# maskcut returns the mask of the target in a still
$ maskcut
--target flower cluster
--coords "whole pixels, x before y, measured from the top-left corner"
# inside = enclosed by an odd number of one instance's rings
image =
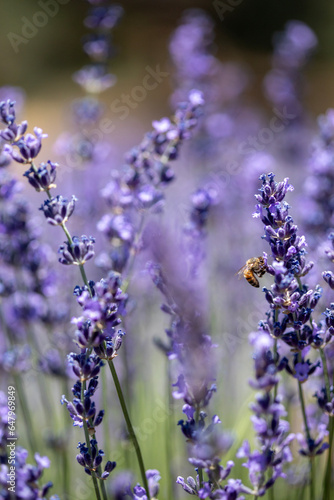
[[[110,208],[110,213],[103,216],[98,225],[98,229],[107,237],[111,244],[111,250],[108,255],[104,254],[98,259],[101,266],[123,272],[126,267],[131,253],[136,253],[138,244],[138,238],[142,224],[143,214],[149,211],[159,211],[163,202],[163,190],[174,178],[174,173],[169,164],[178,158],[180,148],[183,142],[190,137],[192,129],[196,126],[204,100],[200,92],[194,90],[189,93],[188,101],[179,105],[172,120],[165,118],[153,122],[153,131],[146,134],[141,144],[130,151],[126,157],[126,164],[121,172],[112,171],[113,178],[102,191],[103,196]]]

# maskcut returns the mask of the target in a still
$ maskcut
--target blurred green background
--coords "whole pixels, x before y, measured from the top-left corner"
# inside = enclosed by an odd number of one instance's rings
[[[184,10],[193,7],[201,7],[211,14],[216,23],[216,48],[220,59],[224,61],[238,61],[248,67],[253,77],[250,98],[262,99],[262,78],[270,68],[273,33],[282,30],[289,19],[299,19],[308,23],[319,39],[319,49],[307,70],[308,84],[305,103],[314,116],[323,113],[334,101],[334,65],[333,60],[334,32],[332,28],[334,21],[334,4],[323,0],[316,3],[309,0],[243,0],[220,20],[217,10],[225,2],[200,0],[158,0],[150,1],[128,0],[119,3],[124,7],[125,16],[113,34],[118,53],[111,63],[111,69],[117,76],[119,83],[104,95],[107,101],[120,96],[124,89],[131,89],[144,77],[146,64],[157,65],[172,70],[168,53],[169,37],[177,25]],[[16,52],[11,45],[11,37],[22,36],[22,29],[42,10],[40,4],[45,0],[0,0],[0,85],[17,85],[24,88],[28,97],[26,109],[32,125],[47,126],[49,135],[56,138],[64,126],[64,119],[69,102],[80,95],[80,89],[72,80],[72,74],[89,61],[81,48],[81,40],[87,31],[82,24],[87,8],[87,2],[80,0],[61,0],[66,4],[59,5],[59,12],[53,17],[49,16],[45,26],[40,27],[27,43],[18,43]],[[150,97],[134,110],[126,124],[127,130],[132,120],[138,131],[138,141],[155,117],[171,112],[168,102],[171,91],[171,79],[166,79]],[[115,139],[124,145],[125,150],[133,144],[124,139],[123,129],[119,126],[119,133],[115,132]]]

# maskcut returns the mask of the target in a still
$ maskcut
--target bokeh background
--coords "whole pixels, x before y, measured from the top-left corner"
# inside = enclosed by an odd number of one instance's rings
[[[128,80],[135,79],[145,65],[158,61],[162,64],[168,64],[168,40],[183,11],[188,8],[199,7],[210,13],[216,22],[217,50],[223,60],[239,60],[249,65],[253,73],[260,78],[269,68],[273,34],[282,29],[288,20],[297,19],[304,21],[315,31],[319,41],[319,47],[308,73],[312,90],[307,96],[310,109],[316,113],[323,111],[331,103],[331,76],[333,69],[333,50],[334,36],[332,28],[334,16],[333,6],[324,0],[317,3],[299,0],[294,2],[285,1],[243,0],[233,11],[225,13],[224,20],[220,21],[213,2],[176,0],[140,1],[135,0],[122,3],[126,12],[126,22],[119,25],[115,37],[119,52],[113,63],[114,69],[119,79],[119,89],[113,88],[115,95]],[[77,94],[78,90],[71,80],[72,72],[88,61],[80,48],[80,40],[86,32],[82,22],[86,8],[85,1],[71,0],[65,5],[60,6],[59,13],[53,18],[26,44],[19,44],[17,54],[13,50],[7,35],[12,32],[21,35],[24,17],[30,20],[40,8],[35,0],[3,0],[1,4],[0,35],[1,61],[1,84],[23,85],[30,101],[36,99],[57,103],[59,99],[63,100]],[[168,100],[169,81],[158,89],[161,94],[161,103]],[[59,117],[52,109],[55,121]],[[150,107],[145,101],[142,107]]]

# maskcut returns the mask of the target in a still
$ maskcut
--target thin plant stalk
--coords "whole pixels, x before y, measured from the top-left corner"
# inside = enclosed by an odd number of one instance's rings
[[[171,427],[171,419],[167,417],[166,421],[165,432],[165,442],[166,458],[167,466],[169,474],[169,479],[167,482],[167,492],[168,498],[175,498],[176,494],[174,486],[175,482],[171,483],[171,478],[174,477],[174,473],[172,465],[173,464],[172,455],[172,439],[173,435]],[[166,391],[169,412],[172,410],[172,398],[170,388],[172,384],[171,379],[171,374],[170,365],[166,356],[167,364],[167,370],[166,368],[167,375],[166,380],[167,384]]]
[[[278,352],[277,347],[278,340],[276,339],[275,338],[273,348],[274,362],[276,366],[277,360],[277,356]],[[278,391],[278,384],[275,384],[274,389],[274,399],[276,399]],[[275,312],[276,314],[276,311]]]
[[[202,468],[198,468],[199,484],[199,488],[201,488],[203,483],[203,472]],[[197,407],[195,417],[195,421],[197,425],[199,421],[200,412],[200,409],[198,405]]]
[[[67,450],[66,449],[62,449],[61,455],[62,475],[62,481],[63,487],[64,499],[67,500],[69,497],[69,465],[68,461]]]
[[[324,494],[323,496],[324,500],[330,500],[331,481],[332,463],[331,465],[332,453],[333,432],[334,428],[333,423],[333,418],[330,417],[329,428],[329,444],[327,462],[325,470],[324,481]],[[320,353],[323,367],[325,383],[327,400],[330,401],[331,399],[330,383],[329,379],[329,375],[326,357],[323,349],[320,349]]]
[[[302,412],[304,423],[306,435],[308,442],[312,441],[311,440],[311,437],[307,420],[304,398],[303,393],[302,385],[300,381],[298,381],[299,396]],[[314,485],[313,470],[313,466],[312,457],[310,457],[310,480],[309,484],[310,488],[310,500],[314,500],[315,499],[314,492]]]
[[[105,445],[104,447],[106,456],[109,457],[110,455],[110,445],[109,447],[110,439],[110,431],[108,423],[108,419],[103,418],[103,422],[104,440]],[[103,408],[107,408],[108,407],[107,390],[107,381],[106,374],[105,370],[101,370],[102,390],[102,402]]]
[[[276,338],[274,339],[273,352],[275,366],[277,365],[278,359],[278,339]],[[278,397],[277,396],[278,388],[278,384],[275,384],[274,389],[274,398]],[[278,309],[275,309],[274,313],[275,317],[274,322],[275,320],[275,324],[278,320]]]
[[[332,456],[333,444],[334,424],[333,417],[330,417],[329,428],[329,444],[327,461],[324,482],[324,494],[323,499],[326,500],[331,500],[331,493],[332,471]]]
[[[67,441],[64,441],[62,449],[63,449],[62,456],[62,468],[63,470],[62,475],[63,487],[64,495],[65,499],[69,498],[70,488],[69,476],[68,457],[68,450]],[[63,390],[63,394],[67,394],[68,388],[67,379],[63,378],[62,382]],[[63,412],[64,420],[64,432],[66,432],[67,422],[67,416],[65,412]]]
[[[119,400],[123,414],[127,427],[129,435],[135,449],[143,485],[146,491],[148,500],[150,500],[150,495],[145,470],[143,459],[140,447],[128,412],[126,404],[116,370],[112,360],[108,360],[108,364],[113,378]]]
[[[101,497],[98,485],[97,479],[94,472],[92,470],[91,477],[92,477],[95,494],[97,500],[101,500]],[[85,419],[83,419],[83,425],[86,443],[88,449],[90,454],[91,454],[90,438],[87,426]],[[81,386],[81,397],[82,405],[84,402],[84,384],[82,381]]]
[[[128,349],[128,343],[124,342],[122,345],[122,349],[121,354],[124,367],[124,380],[122,384],[123,386],[123,391],[126,401],[128,401],[128,411],[131,419],[132,411],[132,402],[130,382],[130,372],[128,356],[129,356]],[[132,462],[133,456],[131,452],[130,454],[129,446],[125,446],[124,450],[124,454],[125,462],[130,470],[132,469]],[[126,327],[125,322],[126,316],[122,321],[123,326],[126,332]]]
[[[271,488],[270,486],[269,493],[269,498],[270,500],[274,500],[275,499],[275,495],[274,484]]]
[[[102,479],[100,479],[100,486],[102,493],[103,499],[106,500],[107,500],[107,495],[105,485],[105,481]],[[100,464],[97,469],[97,470],[101,477],[102,472],[102,468]],[[92,436],[93,439],[97,441],[95,433]],[[97,453],[98,451],[98,447],[96,447],[97,449]]]

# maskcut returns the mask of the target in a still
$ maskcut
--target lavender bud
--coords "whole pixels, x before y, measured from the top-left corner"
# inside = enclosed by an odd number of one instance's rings
[[[54,226],[59,225],[66,223],[72,214],[74,210],[77,199],[74,195],[70,201],[69,201],[60,195],[46,200],[40,208],[43,212],[49,223]]]
[[[42,163],[38,168],[36,172],[32,167],[23,174],[26,176],[30,184],[37,192],[46,191],[56,187],[54,183],[56,178],[56,171],[58,164],[49,161],[46,163]]]
[[[59,248],[59,252],[62,256],[59,258],[59,262],[63,264],[68,265],[74,264],[77,265],[83,265],[87,261],[91,259],[94,255],[94,248],[95,238],[83,235],[81,238],[74,236],[72,239],[72,243],[67,242]]]

